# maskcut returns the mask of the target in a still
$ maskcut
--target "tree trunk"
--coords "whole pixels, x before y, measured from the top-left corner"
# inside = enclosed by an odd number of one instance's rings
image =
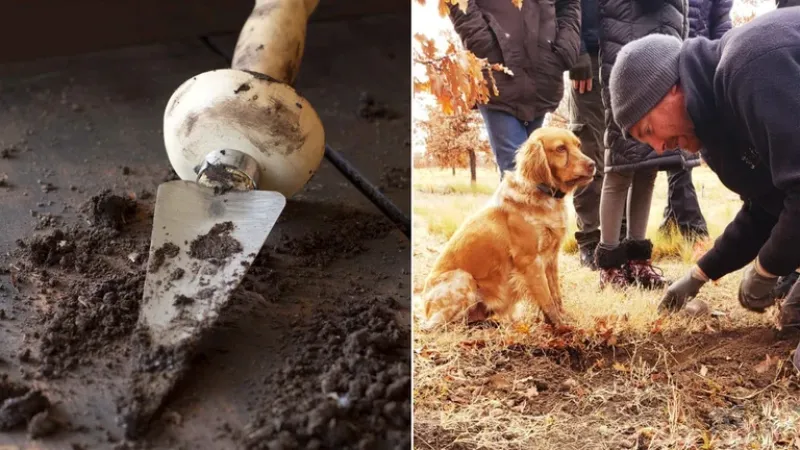
[[[474,150],[470,149],[469,152],[469,160],[471,179],[471,184],[475,184],[476,182],[476,155]]]

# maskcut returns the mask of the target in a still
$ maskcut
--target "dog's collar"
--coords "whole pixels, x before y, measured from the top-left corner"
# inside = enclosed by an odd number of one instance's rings
[[[554,198],[560,199],[565,197],[566,193],[560,190],[542,183],[537,184],[537,188],[542,192]]]

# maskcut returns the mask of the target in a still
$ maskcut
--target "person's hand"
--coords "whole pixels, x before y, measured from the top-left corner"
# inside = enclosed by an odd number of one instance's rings
[[[743,307],[751,311],[758,312],[763,312],[768,307],[773,305],[775,301],[773,290],[777,282],[778,277],[768,273],[761,267],[757,258],[754,263],[747,267],[739,287],[738,296],[738,300]]]
[[[683,308],[687,301],[696,296],[699,292],[701,288],[708,280],[699,268],[695,266],[691,269],[681,278],[672,283],[668,288],[660,303],[658,308],[659,312],[663,312],[667,311],[672,312],[678,311]]]
[[[583,53],[579,57],[575,65],[569,71],[569,77],[572,83],[572,87],[581,94],[592,90],[592,73],[591,58],[589,54]]]
[[[592,78],[582,80],[572,80],[572,84],[573,88],[579,91],[582,95],[584,92],[588,92],[592,90]]]

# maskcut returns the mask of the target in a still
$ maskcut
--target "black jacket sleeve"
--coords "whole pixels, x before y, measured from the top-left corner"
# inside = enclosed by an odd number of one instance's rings
[[[771,234],[758,253],[759,261],[764,269],[775,275],[788,275],[800,266],[800,125],[796,113],[800,100],[800,93],[797,89],[796,67],[800,63],[793,48],[779,47],[769,52],[754,57],[739,67],[728,83],[728,99],[737,114],[750,141],[758,153],[762,163],[768,165],[774,186],[785,194],[783,209]]]
[[[730,273],[740,269],[753,260],[769,237],[771,231],[775,223],[775,217],[751,202],[745,201],[740,210],[718,238],[711,249],[698,260],[698,267],[712,280],[717,280]]]
[[[462,40],[465,48],[480,58],[488,58],[491,53],[499,47],[499,44],[487,21],[478,7],[475,0],[468,0],[466,12],[462,11],[457,4],[448,4],[450,12],[449,17],[453,25],[456,32]]]
[[[574,66],[581,51],[581,0],[556,0],[555,5],[556,10],[557,30],[556,39],[554,43],[562,57],[568,69]]]
[[[732,22],[730,14],[733,4],[733,0],[713,0],[711,4],[711,8],[709,20],[710,37],[712,40],[721,38],[724,34],[732,28]]]

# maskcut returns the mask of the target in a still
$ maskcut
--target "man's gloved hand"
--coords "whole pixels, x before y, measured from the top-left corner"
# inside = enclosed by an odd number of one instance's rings
[[[592,79],[593,75],[590,55],[586,53],[582,53],[579,57],[576,63],[569,71],[569,77],[572,82],[572,86],[582,94],[592,90]]]
[[[669,311],[673,312],[681,310],[686,302],[697,295],[700,289],[708,280],[697,267],[694,267],[681,278],[672,283],[668,288],[660,303],[658,308],[659,312]]]
[[[761,268],[758,259],[744,271],[744,275],[739,287],[738,296],[738,300],[743,307],[751,311],[762,313],[768,307],[773,305],[775,301],[773,290],[777,282],[778,277],[767,273]]]

